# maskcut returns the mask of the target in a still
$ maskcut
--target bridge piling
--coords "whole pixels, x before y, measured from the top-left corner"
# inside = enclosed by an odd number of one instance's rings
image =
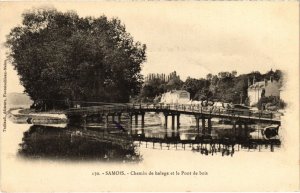
[[[136,112],[135,117],[135,125],[138,125],[138,114]]]
[[[211,135],[212,126],[211,119],[212,118],[208,118],[208,134]]]
[[[172,124],[171,127],[172,125],[172,130],[174,130],[175,126],[175,115],[174,114],[170,115],[172,116]]]
[[[198,133],[200,129],[199,122],[200,119],[199,116],[195,116],[196,120],[196,126]]]
[[[232,131],[235,137],[236,135],[236,121],[235,120],[231,122],[233,123]]]
[[[133,116],[130,112],[129,115],[130,120],[128,121],[130,121],[130,125],[132,125],[133,117]]]
[[[115,120],[115,116],[116,115],[112,114],[112,122],[116,121]]]
[[[97,115],[99,122],[103,122],[103,118],[101,114],[99,114]]]
[[[142,112],[141,115],[141,125],[143,129],[145,123],[144,119],[145,115],[145,112]]]
[[[245,122],[244,124],[244,130],[245,134],[244,132],[245,135],[243,136],[247,137],[248,135],[248,126]]]
[[[180,114],[177,114],[177,129],[181,128],[180,127]]]
[[[121,121],[121,119],[122,113],[118,113],[117,116],[117,120],[119,124]]]
[[[145,134],[145,131],[143,127],[141,130],[142,133],[141,134],[144,138]]]
[[[109,117],[107,113],[105,116],[105,131],[107,131],[109,122]]]
[[[164,126],[167,130],[168,119],[168,115],[164,114],[165,120]]]
[[[202,133],[204,136],[205,132],[205,128],[206,130],[205,125],[205,118],[203,116],[202,121]]]
[[[87,123],[87,114],[83,114],[82,117],[82,119],[83,123]]]
[[[86,129],[87,121],[87,115],[85,113],[82,117],[83,121],[83,125],[84,129]]]

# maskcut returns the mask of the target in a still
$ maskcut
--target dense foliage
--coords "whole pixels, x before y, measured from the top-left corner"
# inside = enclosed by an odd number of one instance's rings
[[[142,102],[151,102],[153,101],[163,93],[167,92],[169,90],[177,90],[181,89],[184,83],[180,78],[181,77],[174,75],[173,77],[172,75],[168,81],[165,81],[159,78],[154,78],[146,82],[142,88],[140,93],[139,95],[135,97],[135,100]]]
[[[57,101],[94,101],[127,102],[130,97],[138,93],[140,89],[142,81],[141,70],[141,65],[146,59],[145,51],[146,45],[134,41],[130,34],[126,31],[125,26],[117,19],[108,19],[105,15],[97,18],[87,17],[83,18],[78,16],[75,12],[60,12],[54,9],[34,9],[23,14],[23,21],[21,26],[13,28],[7,38],[6,44],[11,49],[10,56],[12,62],[20,77],[21,83],[25,87],[25,91],[36,103],[41,103],[49,108],[60,106],[65,104]]]
[[[277,98],[279,97],[271,96],[267,96],[269,97],[261,97],[257,104],[258,109],[261,110],[275,110],[282,109],[286,107],[286,103],[281,99]]]
[[[176,89],[182,89],[187,90],[190,94],[192,100],[209,100],[225,102],[231,102],[237,104],[242,103],[247,105],[249,101],[247,94],[248,84],[252,84],[254,77],[256,82],[261,81],[272,78],[277,81],[278,81],[282,78],[282,74],[280,70],[275,71],[271,70],[265,74],[261,74],[260,72],[252,72],[248,74],[242,74],[238,76],[236,71],[228,72],[221,72],[216,75],[209,74],[204,78],[197,79],[189,77],[183,82],[175,86],[167,88],[166,84],[161,83],[160,79],[151,80],[145,84],[143,88],[140,96],[142,99],[146,98],[150,101],[164,92]]]

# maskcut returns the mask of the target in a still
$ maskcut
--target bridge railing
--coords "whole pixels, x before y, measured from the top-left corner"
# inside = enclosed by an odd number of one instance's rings
[[[264,119],[270,119],[279,120],[280,118],[280,114],[272,112],[259,110],[238,109],[234,108],[227,108],[211,106],[192,105],[188,104],[134,104],[133,107],[134,109],[138,109],[159,110],[172,110],[190,112],[195,112],[208,114],[229,115],[239,117],[252,117]]]
[[[159,103],[161,104],[145,103],[126,103],[122,104],[104,104],[100,106],[92,106],[76,108],[67,109],[67,113],[110,113],[127,111],[140,109],[145,110],[161,111],[168,110],[188,112],[193,112],[198,113],[218,115],[228,115],[236,117],[249,117],[249,118],[253,117],[261,119],[269,119],[280,120],[280,115],[272,112],[264,111],[258,111],[245,109],[227,108],[211,106],[206,106],[186,104],[165,104]]]
[[[90,113],[97,112],[101,113],[101,112],[105,113],[110,112],[114,112],[122,110],[126,110],[130,108],[129,107],[128,105],[103,105],[101,106],[91,106],[87,107],[73,108],[67,110],[66,112],[69,113]]]

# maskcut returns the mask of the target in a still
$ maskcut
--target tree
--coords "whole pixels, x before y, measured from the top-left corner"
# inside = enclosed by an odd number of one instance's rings
[[[54,9],[34,9],[23,14],[23,21],[21,26],[13,28],[7,38],[6,45],[11,49],[10,56],[13,65],[19,74],[22,85],[25,87],[25,92],[35,101],[41,101],[49,107],[59,106],[59,102],[67,99],[72,101],[76,100],[95,101],[126,102],[129,100],[129,96],[137,94],[140,90],[142,81],[141,69],[141,65],[146,59],[146,45],[134,41],[130,34],[126,30],[125,26],[117,18],[109,19],[105,16],[97,18],[88,17],[84,18],[80,17],[74,12],[60,12]]]
[[[213,75],[210,73],[206,75],[206,79],[210,81],[212,79]]]
[[[172,90],[177,90],[182,88],[183,84],[183,81],[179,78],[181,77],[175,76],[171,78],[166,85],[167,90],[171,91]]]
[[[207,89],[209,85],[209,81],[204,79],[196,79],[188,77],[185,82],[183,87],[187,90],[190,94],[191,99],[195,100],[199,100],[199,96],[201,98],[203,92],[202,91],[203,89]]]
[[[267,108],[265,107],[269,107],[273,106],[274,109],[281,109],[285,108],[286,104],[286,103],[277,97],[275,96],[270,96],[268,97],[261,97],[257,104],[258,109],[260,110],[264,110]]]
[[[206,100],[206,101],[210,100],[213,95],[213,94],[208,88],[204,87],[204,88],[197,92],[196,97],[199,98],[197,99],[202,101]]]

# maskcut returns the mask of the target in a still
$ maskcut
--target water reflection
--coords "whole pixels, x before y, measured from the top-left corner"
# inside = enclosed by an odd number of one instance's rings
[[[31,157],[62,158],[60,159],[92,159],[112,161],[123,161],[128,162],[141,160],[141,156],[137,152],[132,140],[128,134],[118,133],[113,134],[104,132],[96,132],[96,131],[73,127],[60,128],[47,126],[33,125],[28,131],[24,132],[24,136],[20,145],[19,153],[24,156]]]
[[[30,127],[29,131],[24,132],[23,142],[21,143],[19,152],[21,155],[33,157],[47,157],[69,159],[89,159],[131,162],[141,161],[143,156],[139,154],[141,148],[150,148],[154,149],[153,156],[155,156],[155,151],[162,149],[191,151],[201,155],[212,155],[233,156],[236,152],[243,151],[274,151],[274,149],[280,147],[280,140],[278,136],[278,126],[275,133],[262,129],[267,126],[250,123],[246,124],[237,122],[233,123],[227,120],[212,120],[212,130],[209,134],[202,129],[198,129],[194,126],[193,117],[186,116],[182,116],[182,122],[180,128],[165,128],[159,114],[149,114],[145,116],[145,125],[136,123],[130,124],[128,117],[124,116],[119,122],[113,121],[108,123],[90,121],[88,124],[79,126],[69,125],[64,128],[34,125]]]

